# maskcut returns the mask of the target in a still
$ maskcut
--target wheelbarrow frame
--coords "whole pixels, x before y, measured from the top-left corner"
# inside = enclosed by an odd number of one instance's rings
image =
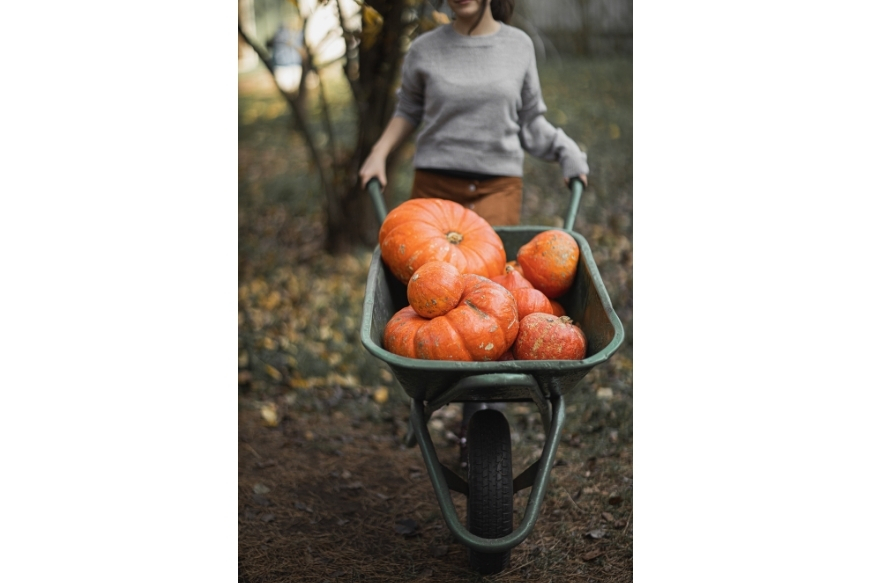
[[[367,281],[361,335],[363,346],[375,356],[386,363],[411,400],[409,446],[418,444],[442,513],[448,528],[460,543],[479,553],[502,553],[520,544],[530,533],[539,515],[565,420],[564,394],[575,389],[583,377],[595,366],[604,362],[617,350],[624,340],[623,327],[613,308],[587,242],[580,234],[572,230],[576,217],[583,188],[580,180],[575,179],[569,184],[572,194],[564,230],[577,241],[580,249],[578,274],[570,290],[560,300],[569,316],[582,327],[588,340],[588,356],[581,360],[465,362],[420,360],[399,356],[384,350],[382,342],[384,326],[396,311],[408,304],[404,287],[382,261],[379,246],[374,250]],[[500,538],[484,538],[471,533],[460,521],[450,494],[451,490],[470,496],[468,482],[439,461],[427,424],[433,412],[450,403],[469,401],[498,402],[534,402],[539,411],[547,437],[540,457],[513,479],[513,493],[532,487],[522,522],[514,531]],[[556,227],[536,226],[494,227],[502,239],[508,260],[515,259],[518,248],[537,234]],[[381,224],[387,214],[379,182],[373,179],[367,186]]]

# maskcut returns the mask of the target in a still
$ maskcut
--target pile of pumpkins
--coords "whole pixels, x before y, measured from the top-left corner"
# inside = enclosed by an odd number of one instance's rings
[[[529,360],[580,360],[586,355],[587,341],[583,331],[566,314],[558,299],[568,291],[577,273],[579,247],[574,238],[564,231],[554,229],[540,232],[518,250],[516,261],[508,262],[502,241],[491,225],[473,211],[451,201],[439,199],[411,199],[396,207],[386,216],[379,233],[381,256],[386,266],[406,286],[408,305],[394,314],[384,329],[383,348],[397,355],[418,359],[466,361]]]

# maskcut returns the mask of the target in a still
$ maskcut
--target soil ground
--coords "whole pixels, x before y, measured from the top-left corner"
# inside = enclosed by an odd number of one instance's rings
[[[384,364],[362,349],[359,332],[371,248],[339,257],[322,254],[321,200],[300,139],[288,129],[290,116],[263,69],[240,75],[239,148],[239,416],[238,534],[239,580],[247,582],[402,581],[540,581],[627,582],[632,580],[632,172],[632,62],[627,59],[565,59],[539,66],[550,121],[561,126],[590,153],[591,185],[583,198],[577,228],[589,242],[612,301],[626,329],[626,343],[610,360],[592,371],[566,399],[568,416],[541,512],[530,536],[512,551],[511,565],[500,574],[483,577],[468,569],[468,549],[451,539],[418,449],[404,446],[410,401]],[[565,211],[565,189],[554,165],[530,160],[525,173],[524,223],[544,224]],[[511,426],[515,476],[537,458],[545,439],[540,418],[532,404],[515,403],[505,409]],[[441,462],[459,472],[456,438],[461,408],[454,403],[436,412],[429,425]],[[522,520],[529,489],[514,495],[515,526]],[[460,520],[465,518],[465,497],[453,494]],[[341,86],[329,92],[341,100]]]

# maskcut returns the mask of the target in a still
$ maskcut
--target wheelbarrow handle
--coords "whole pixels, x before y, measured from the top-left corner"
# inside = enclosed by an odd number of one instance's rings
[[[566,216],[565,228],[572,231],[579,209],[580,201],[583,190],[583,184],[579,178],[575,177],[570,180],[569,187],[572,193],[568,212]],[[377,217],[380,225],[384,222],[387,212],[380,181],[376,178],[372,178],[368,182],[366,186],[374,205]]]
[[[373,178],[368,181],[366,186],[374,205],[377,217],[380,225],[383,224],[387,214],[386,206],[382,192],[382,186],[380,182],[377,178]]]
[[[575,177],[570,180],[569,185],[571,192],[571,197],[568,212],[566,216],[565,227],[568,230],[574,230],[574,226],[579,209],[580,201],[583,190],[583,184],[579,177]]]

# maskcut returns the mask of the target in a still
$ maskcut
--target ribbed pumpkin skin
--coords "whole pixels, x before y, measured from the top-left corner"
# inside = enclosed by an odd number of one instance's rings
[[[445,261],[456,266],[461,273],[477,274],[489,278],[502,274],[506,263],[506,254],[501,240],[491,225],[474,212],[455,202],[441,199],[409,199],[393,209],[386,217],[379,232],[379,242],[382,258],[390,270],[403,284],[407,284],[414,272],[425,263],[436,260]]]
[[[516,360],[582,360],[586,354],[587,344],[586,338],[581,329],[573,324],[568,316],[558,317],[543,313],[533,313],[522,319],[519,332],[511,351]]]
[[[527,315],[534,313],[542,313],[553,314],[553,309],[550,301],[541,291],[531,288],[523,288],[512,291],[518,306],[518,316],[521,321]]]
[[[419,315],[429,319],[443,315],[456,307],[462,296],[465,285],[462,276],[457,268],[452,264],[441,261],[433,261],[426,263],[416,270],[409,281],[407,289],[407,298],[410,304]]]
[[[576,275],[580,250],[578,245],[574,238],[566,232],[558,230],[550,230],[539,233],[518,249],[517,262],[522,268],[524,277],[537,289],[543,292],[548,298],[555,299],[563,295],[570,287]]]
[[[401,309],[394,314],[385,326],[383,341],[384,349],[394,354],[416,358],[415,341],[415,336],[420,326],[431,321],[421,316],[410,305]]]
[[[404,357],[434,360],[475,361],[496,361],[505,354],[510,348],[517,336],[519,324],[515,299],[508,290],[486,278],[472,274],[464,274],[463,278],[465,286],[463,294],[456,308],[444,315],[429,319],[419,316],[410,305],[399,310],[385,326],[383,343],[386,350]]]
[[[521,321],[528,314],[536,312],[553,313],[551,302],[541,291],[535,289],[533,285],[525,278],[518,269],[510,264],[507,264],[503,275],[492,278],[493,281],[502,285],[511,292],[517,302],[518,310],[518,316]]]

